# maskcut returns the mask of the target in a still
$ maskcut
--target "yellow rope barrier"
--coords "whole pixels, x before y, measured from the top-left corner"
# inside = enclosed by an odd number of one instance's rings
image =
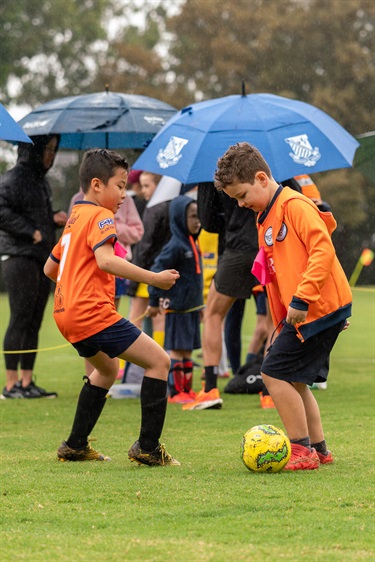
[[[17,354],[32,353],[48,351],[60,349],[67,347],[68,347],[72,344],[69,343],[68,343],[60,345],[46,348],[33,349],[29,350],[18,350],[6,351],[0,350],[0,354]],[[146,313],[144,313],[134,320],[136,321],[144,317]]]
[[[0,349],[0,354],[10,354],[31,353],[47,351],[59,349],[64,348],[70,346],[69,342],[66,344],[62,344],[62,345],[45,348],[34,349],[30,350],[21,350],[5,351],[1,351]]]

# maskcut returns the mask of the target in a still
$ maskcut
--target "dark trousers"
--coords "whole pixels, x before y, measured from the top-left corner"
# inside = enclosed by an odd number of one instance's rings
[[[38,345],[38,335],[50,291],[50,280],[43,274],[43,265],[32,258],[21,257],[15,256],[2,262],[3,277],[8,294],[10,309],[10,321],[4,339],[3,347],[5,351],[37,349]],[[36,353],[5,354],[5,363],[6,369],[15,370],[19,367],[23,370],[32,370],[36,359]]]

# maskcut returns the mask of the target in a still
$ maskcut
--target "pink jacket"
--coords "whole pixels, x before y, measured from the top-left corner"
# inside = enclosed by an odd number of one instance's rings
[[[115,215],[116,229],[118,240],[127,252],[126,259],[130,261],[132,257],[131,246],[142,239],[144,232],[143,224],[132,197],[127,196],[121,206],[119,210]],[[69,207],[68,215],[70,215],[73,205],[84,198],[84,194],[81,190],[72,197]]]

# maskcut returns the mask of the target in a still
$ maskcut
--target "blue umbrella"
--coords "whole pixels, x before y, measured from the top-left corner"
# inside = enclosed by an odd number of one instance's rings
[[[48,102],[36,108],[21,120],[20,124],[30,136],[56,134],[61,136],[59,149],[83,150],[95,147],[99,148],[122,149],[143,149],[167,121],[176,113],[176,109],[169,105],[156,99],[140,95],[123,94],[106,91],[104,92],[56,99]]]
[[[218,158],[223,155],[230,146],[238,142],[246,141],[258,148],[269,164],[274,177],[280,182],[298,175],[351,166],[358,143],[352,136],[335,121],[322,111],[306,103],[270,94],[244,94],[224,97],[194,104],[179,111],[159,132],[134,164],[133,168],[171,176],[186,184],[209,181],[213,181]]]
[[[4,140],[17,143],[18,142],[32,143],[32,140],[26,135],[21,127],[17,123],[10,115],[1,103],[0,106],[0,140]]]

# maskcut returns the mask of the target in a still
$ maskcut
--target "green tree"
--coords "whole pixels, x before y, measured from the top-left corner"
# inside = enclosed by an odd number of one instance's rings
[[[96,62],[99,52],[106,48],[106,41],[107,34],[103,23],[105,15],[113,13],[111,0],[55,0],[51,1],[35,0],[18,0],[14,2],[0,0],[0,20],[2,24],[0,28],[1,57],[0,62],[0,98],[3,103],[16,102],[37,105],[52,98],[79,94],[90,89],[90,85],[96,73]],[[11,95],[10,85],[12,79],[18,90],[17,95]]]
[[[375,78],[374,34],[375,14],[373,0],[237,0],[233,2],[223,2],[219,0],[187,0],[180,13],[167,21],[166,28],[175,35],[170,48],[170,71],[175,73],[174,87],[188,90],[191,85],[207,99],[240,92],[241,79],[246,79],[249,93],[268,92],[295,98],[316,105],[328,113],[354,134],[359,134],[368,130],[369,122],[374,122],[375,108],[373,102]]]

